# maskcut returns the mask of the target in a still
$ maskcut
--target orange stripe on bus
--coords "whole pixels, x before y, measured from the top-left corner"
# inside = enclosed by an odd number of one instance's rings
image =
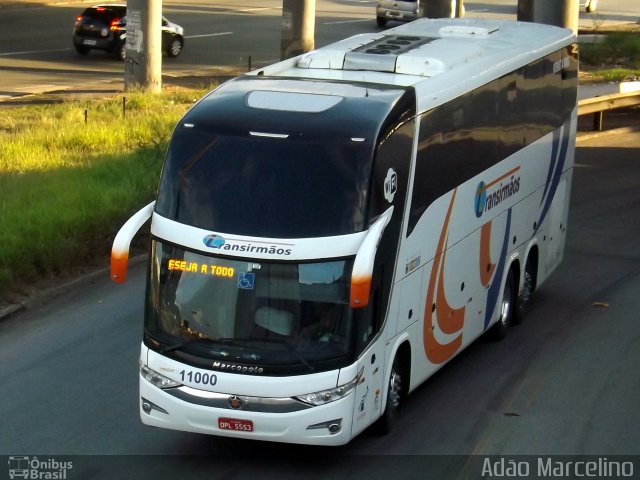
[[[485,191],[489,188],[515,173],[520,170],[520,166],[518,166],[501,176],[489,183],[485,185],[483,189],[480,190],[480,192]]]
[[[457,190],[454,191],[445,219],[437,246],[436,254],[431,272],[426,302],[423,329],[423,340],[426,357],[433,363],[438,364],[443,363],[453,356],[460,348],[462,344],[462,332],[451,342],[442,345],[435,337],[433,317],[435,313],[439,328],[445,333],[451,334],[462,330],[464,319],[465,308],[454,309],[447,303],[444,287],[444,275],[445,247],[448,231],[448,227]],[[436,297],[436,286],[437,288],[437,300],[434,304],[434,297]]]
[[[479,263],[480,277],[481,283],[484,287],[488,286],[495,270],[496,265],[491,262],[490,249],[491,228],[492,222],[490,221],[481,226],[481,230]]]

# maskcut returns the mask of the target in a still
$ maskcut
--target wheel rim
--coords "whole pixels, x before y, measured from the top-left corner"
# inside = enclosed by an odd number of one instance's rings
[[[511,313],[512,305],[512,293],[511,278],[510,275],[505,286],[501,306],[501,316],[500,321],[504,326],[508,325]]]
[[[533,276],[528,270],[524,272],[523,286],[522,297],[522,301],[525,306],[528,305],[531,299],[533,291]]]
[[[398,408],[400,404],[401,394],[401,378],[394,366],[391,373],[389,387],[389,396],[388,394],[389,402],[389,406],[393,408],[394,410]]]
[[[172,56],[176,56],[180,54],[182,47],[181,43],[179,40],[175,40],[171,43],[170,48],[170,52]]]

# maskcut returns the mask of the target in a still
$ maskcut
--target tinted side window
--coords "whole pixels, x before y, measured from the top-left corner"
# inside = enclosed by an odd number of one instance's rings
[[[415,226],[430,204],[436,198],[433,193],[433,183],[435,183],[435,173],[429,161],[432,155],[435,156],[442,151],[443,141],[443,135],[440,126],[440,119],[441,109],[437,108],[423,114],[420,121],[418,143],[416,155],[415,173],[410,206],[407,236],[412,232]]]
[[[526,66],[524,70],[524,77],[525,87],[523,92],[523,108],[526,115],[527,115],[525,129],[525,142],[528,144],[540,138],[550,131],[550,126],[545,121],[545,116],[544,111],[546,99],[544,97],[544,60],[538,60]]]
[[[566,119],[571,113],[576,105],[577,95],[577,84],[578,70],[577,45],[573,45],[566,48],[563,53],[563,60],[562,83],[563,89],[562,94],[563,110],[563,119]]]
[[[525,112],[523,106],[523,90],[522,86],[523,78],[522,69],[502,77],[499,81],[500,90],[496,123],[499,129],[500,149],[500,158],[506,158],[513,154],[524,146],[523,137],[523,125],[525,121]]]
[[[577,61],[575,47],[568,47],[476,89],[472,92],[421,115],[414,184],[411,199],[407,235],[411,233],[420,218],[434,200],[562,125],[575,107],[577,87]]]
[[[561,71],[562,57],[561,52],[555,52],[544,58],[544,67],[543,104],[541,111],[549,132],[562,124],[563,119],[562,117],[563,111],[561,107],[562,103],[562,80]]]

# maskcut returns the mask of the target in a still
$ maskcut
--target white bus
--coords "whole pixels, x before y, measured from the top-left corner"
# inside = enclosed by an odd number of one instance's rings
[[[115,238],[112,254],[112,278],[124,282],[130,239],[150,217],[151,244],[140,368],[140,416],[146,425],[239,438],[321,445],[343,445],[374,422],[387,431],[406,396],[483,333],[491,329],[498,338],[504,336],[510,324],[519,321],[533,293],[557,266],[563,257],[575,144],[577,76],[577,48],[572,31],[538,24],[498,21],[421,19],[383,32],[359,35],[230,80],[199,100],[180,120],[170,141],[156,200],[130,219]]]

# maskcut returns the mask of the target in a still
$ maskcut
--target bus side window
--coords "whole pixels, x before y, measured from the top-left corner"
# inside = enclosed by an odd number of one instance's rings
[[[503,159],[508,157],[520,149],[524,146],[523,129],[523,113],[520,108],[521,102],[519,96],[523,94],[521,87],[523,74],[522,70],[520,70],[500,78],[500,90],[498,100],[498,110],[497,114],[500,151],[499,159]]]
[[[413,189],[412,189],[409,218],[407,230],[407,236],[409,236],[417,223],[434,199],[432,184],[437,179],[434,178],[432,159],[438,156],[439,152],[442,150],[443,138],[440,119],[440,110],[434,109],[422,115],[419,128],[419,141],[416,156],[416,162]]]

